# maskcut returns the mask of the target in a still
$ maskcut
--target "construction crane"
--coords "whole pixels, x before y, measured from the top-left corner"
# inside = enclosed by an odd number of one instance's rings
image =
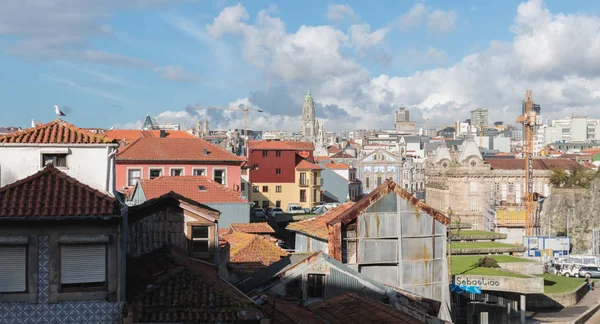
[[[525,202],[526,212],[525,216],[526,236],[532,236],[536,235],[537,228],[535,210],[535,195],[533,185],[533,165],[534,143],[534,131],[536,126],[539,126],[537,120],[537,115],[534,109],[534,106],[531,89],[526,91],[525,106],[525,110],[523,115],[519,116],[515,122],[522,123],[524,134],[524,151],[525,171],[526,175],[525,180]]]
[[[225,110],[244,111],[244,136],[245,144],[247,144],[248,138],[248,117],[249,111],[262,112],[264,111],[259,108],[248,108],[243,105],[236,107],[221,107],[209,106],[191,105],[187,105],[185,109],[191,109],[202,110],[206,109]]]

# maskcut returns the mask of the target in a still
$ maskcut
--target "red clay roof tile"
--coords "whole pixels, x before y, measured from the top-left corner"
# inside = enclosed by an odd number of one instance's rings
[[[344,163],[327,163],[323,165],[328,169],[337,170],[349,170],[350,168],[350,166]]]
[[[229,262],[231,267],[236,269],[250,271],[258,270],[264,268],[288,255],[288,253],[277,246],[274,242],[256,234],[249,234],[234,230],[232,233],[222,235],[219,239],[226,241],[230,246],[230,257]]]
[[[113,130],[104,131],[103,135],[119,140],[133,141],[137,139],[142,137],[147,138],[160,138],[160,130],[128,130],[117,129]],[[165,132],[166,138],[199,138],[192,134],[185,131],[167,130]]]
[[[217,146],[199,138],[139,138],[120,151],[117,155],[117,163],[127,161],[175,161],[198,162],[223,161],[244,162],[245,158],[237,156]]]
[[[0,136],[0,143],[37,144],[101,144],[116,143],[116,140],[105,135],[101,135],[79,128],[59,119],[45,124],[40,124],[35,127]]]
[[[42,170],[26,178],[0,188],[0,218],[5,217],[38,217],[61,216],[103,216],[120,215],[118,200],[90,187],[65,174],[50,164]]]
[[[218,183],[206,176],[163,176],[158,178],[150,180],[146,179],[140,179],[138,184],[142,187],[146,199],[150,200],[161,196],[171,191],[175,192],[183,196],[203,204],[218,203],[248,203],[248,201],[240,196],[240,192],[237,192]],[[201,185],[205,189],[200,189]]]
[[[578,163],[572,160],[568,159],[533,159],[533,168],[536,170],[551,170],[554,168],[560,168],[569,170],[578,165]],[[525,159],[495,158],[488,158],[484,160],[486,163],[491,165],[492,169],[509,170],[525,170]]]
[[[320,216],[306,220],[295,222],[288,225],[286,229],[296,231],[318,238],[326,240],[328,239],[328,232],[327,223],[345,211],[349,208],[354,205],[354,202],[350,201],[344,203]]]
[[[323,170],[323,168],[316,164],[310,162],[306,160],[301,160],[296,167],[296,170]]]
[[[314,146],[312,142],[283,141],[261,140],[248,141],[249,149],[256,150],[310,150],[310,151],[314,150]]]
[[[273,228],[266,222],[258,222],[254,223],[234,223],[230,225],[231,229],[250,234],[274,234],[275,232]]]

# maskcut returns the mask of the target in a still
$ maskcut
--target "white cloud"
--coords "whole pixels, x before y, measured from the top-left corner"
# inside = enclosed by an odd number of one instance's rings
[[[457,16],[454,10],[445,11],[441,10],[435,10],[428,14],[427,28],[431,31],[438,33],[446,33],[454,30],[456,26],[456,20]]]
[[[455,29],[457,16],[455,11],[453,10],[446,11],[437,9],[435,10],[426,6],[422,3],[416,3],[410,10],[398,19],[398,25],[401,30],[409,30],[421,26],[425,21],[427,29],[436,33],[444,33],[449,32]]]
[[[169,66],[157,67],[153,70],[158,73],[162,78],[168,80],[183,83],[196,83],[200,81],[198,77],[186,74],[181,66],[177,65],[178,66],[170,65]]]
[[[444,123],[467,119],[469,110],[479,107],[489,108],[491,121],[500,120],[513,125],[520,112],[520,104],[526,89],[533,89],[535,102],[541,104],[543,117],[558,118],[573,113],[597,113],[600,98],[600,17],[579,13],[567,14],[550,12],[541,1],[533,0],[519,5],[511,30],[515,37],[510,41],[491,41],[487,48],[477,49],[451,66],[420,71],[405,76],[379,75],[374,77],[352,57],[346,54],[346,49],[352,45],[353,37],[331,26],[302,26],[294,32],[287,32],[282,21],[262,12],[255,23],[248,23],[249,15],[242,6],[226,9],[207,27],[211,36],[219,38],[229,34],[238,37],[244,59],[263,74],[266,82],[278,81],[285,85],[288,96],[278,94],[260,98],[263,104],[271,98],[278,98],[272,105],[297,109],[296,115],[279,115],[274,111],[253,115],[251,128],[298,130],[302,99],[306,88],[310,88],[318,105],[336,105],[348,115],[342,118],[328,117],[325,122],[329,130],[338,130],[358,128],[392,129],[392,111],[402,103],[411,109],[411,116],[432,117],[431,123]],[[241,127],[244,119],[234,112],[228,115],[211,115],[211,125],[226,127]],[[431,47],[421,52],[422,56],[441,61],[446,56],[442,50]],[[238,99],[243,103],[257,105],[252,96]],[[291,102],[288,97],[299,99]]]
[[[48,75],[40,75],[40,80],[50,82],[58,85],[75,89],[75,90],[85,92],[95,96],[126,104],[135,105],[135,102],[125,97],[119,95],[112,92],[100,89],[96,87],[89,86],[76,82],[72,80],[62,78]]]
[[[371,32],[371,29],[369,25],[365,23],[361,24],[352,25],[349,29],[349,33],[352,44],[358,51],[360,54],[364,54],[365,51],[370,48],[381,44],[384,40],[386,36],[391,29],[390,27],[384,27]]]
[[[328,6],[327,17],[329,21],[336,22],[340,22],[346,19],[350,19],[356,21],[360,20],[358,14],[347,4],[337,4]]]

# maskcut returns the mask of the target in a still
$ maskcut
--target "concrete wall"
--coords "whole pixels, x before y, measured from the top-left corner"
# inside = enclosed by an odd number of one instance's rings
[[[250,203],[206,203],[206,205],[217,210],[221,212],[218,223],[220,228],[227,228],[233,223],[250,223]]]
[[[502,227],[498,227],[497,229],[499,233],[502,233],[507,235],[508,236],[504,239],[500,239],[496,241],[499,242],[511,244],[522,244],[523,240],[522,239],[524,235],[525,237],[525,229],[523,228],[514,228]]]
[[[119,245],[120,239],[114,226],[100,227],[68,227],[48,226],[44,228],[28,226],[19,229],[15,228],[9,229],[4,225],[0,230],[0,235],[15,234],[28,234],[29,238],[28,251],[28,287],[31,298],[15,303],[18,294],[8,294],[3,296],[0,305],[0,323],[121,323],[121,312],[124,302],[119,299],[120,287],[120,260]],[[111,236],[107,252],[107,292],[88,292],[62,293],[58,291],[59,256],[57,240],[60,235],[80,235],[83,234],[105,234]]]
[[[298,232],[295,232],[295,248],[294,246],[296,252],[314,252],[321,251],[328,254],[328,245],[327,241],[314,238]]]
[[[527,296],[527,309],[540,309],[559,308],[570,307],[575,305],[588,293],[589,289],[587,284],[583,283],[583,284],[573,291],[565,293],[560,293],[537,295]]]
[[[341,176],[337,171],[349,171],[347,170],[331,170],[322,165],[324,169],[320,172],[323,179],[322,186],[322,190],[324,190],[324,193],[340,202],[344,202],[347,200],[349,193],[349,188],[348,181]]]
[[[533,275],[544,274],[544,265],[540,263],[518,262],[502,262],[497,264],[503,269],[510,271],[516,272]]]
[[[116,149],[116,145],[110,146],[105,144],[97,145],[93,144],[85,145],[73,145],[53,146],[49,145],[41,146],[12,146],[0,144],[0,186],[4,186],[31,175],[43,169],[42,160],[42,154],[51,153],[67,154],[67,167],[59,168],[62,171],[81,182],[93,188],[106,193],[112,193],[115,180],[113,166],[114,162],[113,157],[109,158],[110,151]]]
[[[479,286],[482,290],[489,291],[497,291],[501,292],[510,291],[510,292],[528,294],[543,293],[544,289],[544,279],[540,277],[521,278],[496,276],[472,275],[455,275],[453,280],[456,285],[473,286]]]

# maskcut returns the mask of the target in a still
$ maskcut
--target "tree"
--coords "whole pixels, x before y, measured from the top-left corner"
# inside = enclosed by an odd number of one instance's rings
[[[559,168],[553,168],[551,172],[551,174],[549,180],[552,185],[556,187],[562,187],[569,179],[569,175],[566,170]]]

